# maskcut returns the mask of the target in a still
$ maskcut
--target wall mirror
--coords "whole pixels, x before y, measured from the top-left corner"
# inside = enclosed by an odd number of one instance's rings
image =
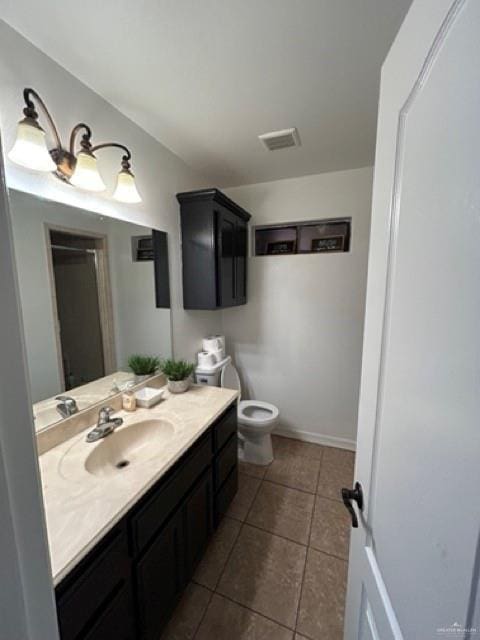
[[[65,417],[65,401],[58,396],[73,398],[79,412],[113,395],[134,377],[127,364],[130,355],[139,354],[163,358],[171,356],[171,319],[169,300],[167,233],[40,198],[21,192],[9,190],[10,210],[34,414],[36,431],[40,431]]]

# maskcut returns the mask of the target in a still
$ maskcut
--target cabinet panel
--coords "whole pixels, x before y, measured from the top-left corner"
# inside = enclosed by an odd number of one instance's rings
[[[247,303],[247,253],[248,249],[247,226],[245,222],[239,220],[237,223],[235,232],[236,280],[236,304],[238,305]]]
[[[214,451],[218,452],[232,435],[237,432],[237,405],[235,403],[220,417],[213,427],[214,447]]]
[[[236,302],[236,218],[237,217],[227,211],[216,211],[217,229],[217,234],[218,268],[217,279],[218,307],[224,307],[233,306]]]
[[[216,457],[214,465],[214,486],[215,490],[218,490],[234,467],[237,463],[238,455],[238,442],[237,435],[234,434]]]
[[[138,601],[139,623],[142,635],[145,640],[158,640],[162,628],[166,622],[182,591],[185,583],[184,572],[184,538],[183,511],[181,507],[168,522],[136,567],[136,582]]]
[[[92,628],[85,636],[83,640],[136,640],[137,636],[135,622],[131,586],[128,584],[118,593]]]
[[[130,560],[128,554],[127,536],[124,526],[120,526],[110,533],[94,550],[93,557],[88,556],[79,566],[57,589],[57,608],[59,627],[62,640],[72,640],[78,638],[78,635],[99,612],[112,594],[130,575]]]
[[[185,528],[186,550],[186,560],[187,578],[191,576],[202,555],[205,550],[213,528],[213,491],[212,472],[210,467],[207,472],[201,477],[186,500],[185,505]]]
[[[214,515],[215,517],[215,526],[217,526],[226,512],[238,489],[238,465],[235,466],[215,497]]]

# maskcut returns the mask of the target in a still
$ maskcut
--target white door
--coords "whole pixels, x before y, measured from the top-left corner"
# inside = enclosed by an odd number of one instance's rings
[[[345,635],[346,640],[434,639],[443,638],[480,639],[480,611],[478,587],[480,568],[480,45],[480,0],[415,0],[382,70],[361,392],[356,477],[363,487],[365,502],[358,529],[352,529]]]

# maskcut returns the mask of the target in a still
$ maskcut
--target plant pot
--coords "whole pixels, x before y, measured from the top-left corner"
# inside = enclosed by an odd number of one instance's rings
[[[134,376],[134,382],[136,385],[141,383],[144,382],[150,378],[153,374],[137,375],[136,373]]]
[[[190,379],[189,378],[177,381],[171,380],[167,381],[169,391],[172,393],[182,393],[187,391],[190,386]]]

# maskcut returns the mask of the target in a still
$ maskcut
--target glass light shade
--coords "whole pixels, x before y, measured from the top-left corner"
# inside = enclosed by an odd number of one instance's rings
[[[134,176],[129,170],[123,170],[118,174],[117,185],[113,197],[115,200],[126,203],[139,203],[143,201],[136,187]]]
[[[95,192],[105,191],[106,187],[98,171],[97,164],[97,159],[91,154],[80,151],[77,156],[77,160],[74,172],[70,180],[71,184],[79,188]]]
[[[46,144],[45,133],[42,129],[28,122],[22,121],[18,123],[16,141],[8,156],[11,161],[26,168],[43,172],[50,172],[55,171],[57,167],[50,155]]]

